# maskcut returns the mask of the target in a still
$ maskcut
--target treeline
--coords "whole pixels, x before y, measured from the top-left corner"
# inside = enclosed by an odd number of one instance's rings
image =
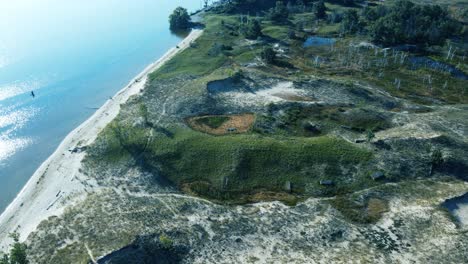
[[[442,44],[446,39],[462,34],[462,24],[450,17],[449,12],[444,8],[438,5],[418,5],[406,0],[400,0],[390,7],[382,5],[377,7],[368,7],[364,8],[359,12],[355,10],[349,10],[344,13],[342,17],[341,28],[342,33],[347,34],[358,34],[369,35],[374,43],[386,45],[411,44],[420,45],[435,45]]]
[[[463,35],[463,27],[461,23],[451,17],[447,9],[437,5],[419,5],[407,0],[400,0],[391,5],[361,6],[362,1],[354,0],[277,0],[226,0],[223,5],[217,6],[218,12],[237,13],[254,16],[259,15],[270,20],[275,23],[288,23],[292,14],[310,12],[314,15],[309,18],[311,22],[318,19],[331,24],[340,24],[340,34],[345,35],[359,35],[368,36],[374,43],[389,46],[408,44],[427,46],[443,44],[446,39]],[[340,11],[327,9],[325,2],[329,2],[348,6],[361,7]],[[249,34],[250,39],[258,34]]]
[[[222,5],[218,6],[218,11],[225,13],[237,13],[242,12],[246,13],[250,12],[253,16],[255,12],[260,12],[268,10],[275,7],[279,3],[283,5],[290,11],[296,8],[302,11],[311,11],[314,5],[319,2],[324,2],[319,0],[277,0],[279,1],[271,0],[225,0]],[[330,0],[330,2],[347,6],[352,6],[356,4],[357,0]]]

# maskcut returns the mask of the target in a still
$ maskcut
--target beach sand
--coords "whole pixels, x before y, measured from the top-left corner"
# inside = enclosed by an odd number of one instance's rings
[[[51,216],[60,215],[66,207],[81,200],[88,192],[97,191],[97,187],[88,184],[84,186],[79,179],[88,179],[80,172],[81,162],[86,152],[80,152],[77,148],[91,144],[97,136],[119,113],[121,104],[125,103],[131,96],[139,93],[144,87],[149,74],[157,69],[180,52],[189,47],[191,42],[195,40],[202,34],[203,30],[193,30],[178,46],[171,49],[157,61],[151,64],[131,81],[128,85],[111,98],[87,120],[77,128],[67,135],[57,149],[37,170],[14,200],[0,216],[0,251],[6,251],[8,246],[11,242],[10,233],[17,232],[20,236],[20,240],[25,240],[30,233],[34,231],[40,222]]]

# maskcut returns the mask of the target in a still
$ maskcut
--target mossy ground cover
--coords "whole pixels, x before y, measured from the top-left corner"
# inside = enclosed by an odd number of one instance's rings
[[[147,129],[125,127],[125,128],[108,127],[104,133],[108,141],[113,142],[120,141],[119,153],[124,152],[142,161],[144,168],[161,175],[182,189],[207,198],[237,203],[248,202],[254,196],[261,197],[260,193],[272,193],[275,197],[279,193],[290,193],[297,197],[331,195],[350,192],[373,185],[365,171],[357,171],[356,166],[368,164],[373,154],[341,139],[330,137],[307,138],[299,137],[268,137],[252,134],[220,136],[216,137],[182,128],[172,130],[172,136]],[[115,144],[111,144],[109,149],[103,149],[92,157],[114,161]],[[337,183],[333,186],[322,187],[319,183],[323,179],[332,180]],[[291,190],[284,189],[287,182],[291,183]]]
[[[339,128],[345,128],[361,134],[366,131],[378,131],[392,127],[389,116],[384,115],[375,111],[375,110],[357,107],[341,106],[304,105],[297,103],[284,106],[270,105],[268,112],[257,120],[255,127],[255,131],[263,134],[279,134],[309,137],[325,135]]]

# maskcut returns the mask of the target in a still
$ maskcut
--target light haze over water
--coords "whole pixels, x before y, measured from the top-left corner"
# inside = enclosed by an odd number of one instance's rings
[[[0,0],[0,213],[11,202],[37,168],[51,155],[65,136],[89,117],[110,97],[125,86],[133,77],[179,42],[179,38],[168,31],[168,16],[176,6],[184,6],[192,12],[200,8],[200,1],[194,0],[25,0]],[[35,92],[36,98],[31,97],[31,91]]]

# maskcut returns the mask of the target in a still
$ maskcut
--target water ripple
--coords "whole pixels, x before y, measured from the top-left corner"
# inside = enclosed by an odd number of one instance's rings
[[[9,84],[2,86],[0,86],[0,101],[5,100],[9,98],[14,97],[18,95],[30,92],[31,90],[35,90],[39,88],[40,87],[42,83],[40,81],[36,80],[30,80],[32,81],[22,82],[17,82]],[[1,57],[0,59],[0,66],[1,64]]]
[[[0,136],[0,166],[3,165],[5,160],[12,156],[18,151],[25,148],[34,142],[33,141],[33,140],[29,138],[19,138],[11,139],[7,137]]]
[[[13,107],[9,107],[0,109],[0,167],[4,165],[4,161],[12,156],[19,151],[25,148],[34,142],[32,139],[27,137],[18,137],[15,135],[21,128],[25,127],[28,123],[34,116],[38,114],[39,109],[32,107],[21,108],[20,110],[17,110]]]
[[[6,128],[9,130],[17,130],[25,126],[27,122],[33,118],[37,114],[39,109],[32,107],[27,107],[20,110],[16,110],[12,111],[8,108],[0,110],[0,132]],[[1,133],[4,134],[4,132]]]

